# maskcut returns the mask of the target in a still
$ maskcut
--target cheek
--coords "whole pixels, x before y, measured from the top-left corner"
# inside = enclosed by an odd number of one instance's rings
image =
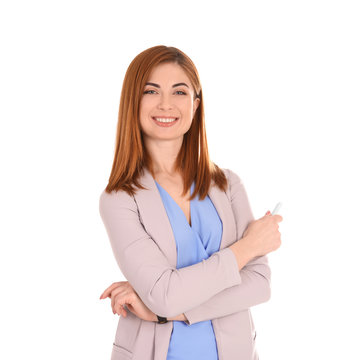
[[[143,100],[140,102],[139,108],[139,112],[141,113],[144,113],[147,106],[146,102]]]
[[[139,110],[139,118],[141,122],[145,121],[145,120],[148,116],[150,112],[150,106],[148,106],[147,102],[141,102]]]
[[[140,107],[143,108],[147,108],[151,106],[153,102],[153,100],[151,96],[144,95],[146,96],[143,96],[140,102]]]
[[[183,113],[190,115],[192,114],[193,110],[193,102],[189,99],[185,99],[187,100],[183,101],[181,105]]]

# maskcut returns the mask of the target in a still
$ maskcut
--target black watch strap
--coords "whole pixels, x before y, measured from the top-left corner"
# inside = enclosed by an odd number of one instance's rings
[[[167,323],[168,321],[166,317],[161,317],[157,315],[156,315],[158,319],[158,323],[161,324]]]

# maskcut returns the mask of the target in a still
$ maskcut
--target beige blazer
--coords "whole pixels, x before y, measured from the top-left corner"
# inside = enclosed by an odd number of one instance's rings
[[[254,219],[244,186],[239,176],[229,169],[223,169],[229,181],[228,191],[222,192],[213,181],[208,194],[222,221],[223,227],[220,250],[205,260],[187,267],[176,269],[176,244],[171,225],[156,184],[150,172],[145,168],[140,181],[146,190],[139,190],[135,196],[130,196],[124,191],[113,192],[109,194],[104,191],[100,195],[99,210],[111,244],[114,256],[122,273],[130,283],[147,307],[159,316],[171,317],[184,313],[188,320],[188,325],[211,319],[217,343],[219,360],[258,360],[255,338],[256,333],[250,309],[252,306],[268,301],[270,297],[270,281],[271,273],[266,256],[256,257],[239,271],[237,262],[233,252],[228,247],[241,238],[249,223]],[[163,324],[142,320],[127,310],[127,317],[120,316],[113,345],[111,360],[166,360],[169,343],[173,327],[173,321]]]

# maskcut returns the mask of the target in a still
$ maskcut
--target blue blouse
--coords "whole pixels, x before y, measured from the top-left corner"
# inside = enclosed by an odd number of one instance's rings
[[[180,207],[164,188],[163,188],[155,181],[159,191],[171,225],[176,242],[177,254],[177,269],[189,266],[208,258],[215,252],[219,251],[222,233],[222,223],[218,214],[208,195],[204,200],[199,200],[197,194],[194,199],[190,201],[190,207],[191,227],[188,222],[184,213]],[[218,354],[215,336],[211,320],[208,320],[189,325],[182,321],[173,321],[173,328],[168,349],[167,360],[218,360]],[[190,189],[190,196],[193,192],[195,183],[193,182]]]

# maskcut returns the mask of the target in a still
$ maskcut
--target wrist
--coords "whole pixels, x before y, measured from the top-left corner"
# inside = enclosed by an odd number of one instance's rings
[[[253,245],[251,239],[247,236],[243,238],[242,238],[234,243],[230,246],[229,245],[229,249],[233,251],[234,254],[237,261],[239,270],[241,270],[251,259],[255,257]]]
[[[258,256],[257,251],[257,249],[253,240],[253,238],[248,235],[247,235],[241,239],[243,244],[246,255],[249,259],[248,261],[252,260],[254,257]]]

